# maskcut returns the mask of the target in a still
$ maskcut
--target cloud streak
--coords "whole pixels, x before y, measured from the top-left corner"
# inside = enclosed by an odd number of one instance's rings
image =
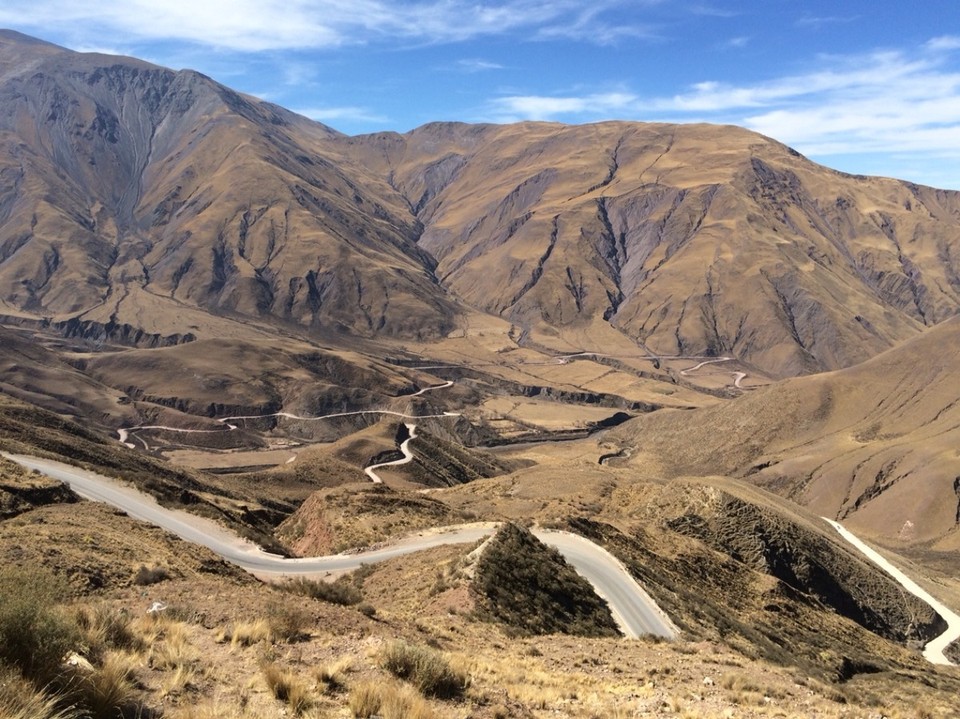
[[[705,79],[685,91],[669,97],[647,97],[629,90],[582,94],[501,96],[491,101],[488,114],[497,121],[528,120],[592,121],[617,117],[622,119],[719,122],[739,124],[790,144],[810,155],[829,155],[888,152],[960,154],[960,74],[949,69],[950,54],[960,52],[960,36],[937,37],[910,51],[880,51],[854,56],[826,56],[819,58],[813,71],[751,84],[732,84]]]
[[[74,0],[5,0],[0,10],[0,26],[30,27],[44,33],[56,28],[76,38],[78,43],[89,42],[105,32],[129,37],[133,41],[178,41],[242,52],[326,48],[374,42],[387,38],[430,43],[460,42],[481,36],[502,35],[520,31],[536,39],[562,38],[601,43],[623,36],[648,33],[647,28],[621,27],[603,21],[603,13],[623,6],[631,0],[595,0],[587,11],[578,0],[501,0],[483,3],[466,0],[228,0],[164,0],[104,0],[94,3],[79,3]]]

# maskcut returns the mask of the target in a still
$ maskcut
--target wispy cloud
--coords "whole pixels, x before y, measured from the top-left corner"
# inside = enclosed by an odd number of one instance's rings
[[[470,58],[457,61],[456,68],[463,72],[472,73],[505,69],[505,66],[499,63],[489,61],[477,58]]]
[[[688,90],[669,97],[645,97],[628,89],[605,93],[543,95],[513,94],[495,98],[489,105],[489,116],[500,121],[522,119],[588,121],[617,117],[622,119],[721,122],[739,124],[788,143],[811,155],[829,155],[886,152],[960,154],[960,73],[950,68],[951,52],[960,51],[960,37],[939,37],[911,51],[882,51],[854,56],[820,56],[813,71],[752,84],[735,84],[708,80],[692,85]]]
[[[856,15],[844,16],[818,16],[806,15],[797,19],[794,24],[799,28],[819,29],[825,25],[844,24],[856,21],[860,17]]]
[[[389,118],[371,111],[366,108],[351,106],[337,107],[295,108],[291,111],[320,122],[349,121],[363,123],[383,124],[388,122]]]
[[[46,33],[55,28],[75,38],[75,44],[88,43],[105,32],[120,33],[134,41],[177,41],[238,51],[255,51],[333,47],[392,38],[432,43],[455,42],[486,35],[500,35],[520,31],[530,38],[560,37],[602,43],[614,37],[645,32],[641,27],[620,27],[603,19],[603,13],[634,3],[638,0],[595,0],[587,11],[579,0],[497,0],[480,3],[469,0],[251,0],[103,0],[94,4],[72,0],[5,0],[0,8],[0,26],[30,27]],[[642,0],[650,5],[657,0]]]
[[[750,41],[750,36],[737,36],[727,40],[719,46],[723,49],[733,49],[746,47]]]

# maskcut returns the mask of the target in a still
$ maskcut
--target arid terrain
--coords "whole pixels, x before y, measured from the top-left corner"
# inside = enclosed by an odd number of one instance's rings
[[[23,717],[609,717],[956,717],[960,669],[924,659],[922,649],[951,623],[854,548],[824,518],[838,521],[867,541],[953,613],[960,609],[960,193],[835,172],[768,138],[735,127],[611,122],[585,126],[429,124],[405,134],[347,135],[189,71],[174,71],[134,59],[72,51],[0,30],[0,450],[91,470],[265,549],[276,561],[389,548],[410,535],[481,523],[499,534],[492,540],[436,546],[355,568],[279,582],[111,506],[82,499],[59,482],[0,458],[0,716]],[[676,636],[625,638],[610,597],[526,529],[570,531],[608,552],[666,616]],[[945,656],[960,662],[956,641]]]

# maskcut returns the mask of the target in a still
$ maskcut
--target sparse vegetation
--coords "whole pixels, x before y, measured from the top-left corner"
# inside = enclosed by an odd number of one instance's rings
[[[465,672],[455,669],[447,658],[439,652],[430,648],[411,644],[400,639],[387,645],[381,656],[381,666],[398,678],[410,683],[426,696],[449,699],[461,696],[468,684],[468,678]]]
[[[52,575],[42,570],[23,569],[15,567],[2,567],[0,571],[0,663],[16,668],[26,677],[43,686],[56,676],[66,653],[76,645],[79,635],[76,626],[66,618],[59,607],[66,593],[63,585]]]
[[[145,565],[140,565],[133,578],[133,583],[138,586],[146,586],[156,584],[170,579],[170,572],[165,568],[160,566],[152,567],[148,567]]]
[[[618,631],[607,606],[596,594],[590,584],[576,573],[557,551],[543,544],[528,531],[514,524],[503,526],[485,550],[477,565],[474,586],[485,601],[480,615],[502,622],[522,634],[546,634],[558,632],[586,636],[617,636]]]
[[[285,703],[297,717],[310,708],[312,702],[307,687],[296,675],[280,668],[275,664],[267,663],[262,668],[262,673],[268,688],[276,699]]]
[[[284,583],[280,586],[287,591],[292,593],[335,604],[346,606],[356,605],[362,601],[363,597],[359,588],[346,577],[342,577],[333,582],[327,582],[300,577]]]
[[[274,641],[284,641],[291,643],[300,641],[308,636],[307,630],[311,623],[311,616],[301,608],[282,601],[274,601],[268,606],[266,620],[270,629],[270,633]]]

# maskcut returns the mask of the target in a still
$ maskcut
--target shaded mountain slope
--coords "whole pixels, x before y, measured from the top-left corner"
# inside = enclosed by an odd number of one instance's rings
[[[320,147],[337,133],[275,106],[236,93],[193,71],[176,72],[128,58],[75,53],[6,33],[0,36],[0,280],[3,302],[18,312],[60,319],[71,317],[104,323],[131,323],[152,332],[175,332],[178,306],[201,307],[208,311],[367,334],[434,335],[446,328],[456,311],[432,278],[432,259],[415,244],[420,227],[388,187]]]
[[[630,421],[610,434],[634,450],[628,463],[639,470],[667,476],[724,474],[739,475],[805,505],[817,513],[844,520],[849,526],[890,541],[927,544],[937,549],[956,549],[960,540],[960,383],[960,320],[952,318],[911,341],[858,366],[831,373],[789,380],[758,390],[729,403],[690,412],[660,412]]]
[[[361,163],[376,169],[404,194],[425,227],[419,244],[437,258],[439,279],[471,304],[536,330],[604,319],[659,354],[731,354],[781,376],[854,365],[956,312],[960,298],[960,261],[954,240],[960,196],[891,180],[845,176],[812,163],[781,144],[736,127],[618,123],[577,126],[524,122],[507,126],[429,124],[405,135],[385,134],[345,139]]]

